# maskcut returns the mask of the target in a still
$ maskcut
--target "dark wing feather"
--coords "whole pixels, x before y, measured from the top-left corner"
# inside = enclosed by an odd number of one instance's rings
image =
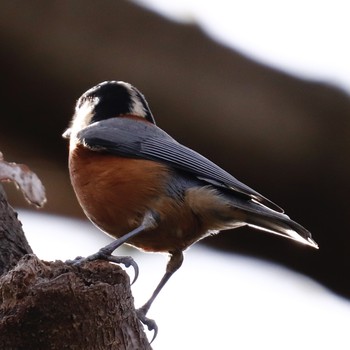
[[[215,164],[198,153],[184,146],[177,142],[165,132],[153,124],[141,122],[126,118],[113,118],[95,123],[84,129],[78,133],[78,137],[83,144],[90,148],[128,157],[140,158],[163,162],[168,164],[175,168],[191,173],[201,179],[217,186],[225,187],[248,196],[254,200],[269,208],[283,213],[283,209],[278,206],[254,190],[244,184]]]

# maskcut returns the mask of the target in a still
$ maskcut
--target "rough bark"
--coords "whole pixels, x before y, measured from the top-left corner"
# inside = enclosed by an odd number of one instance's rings
[[[25,238],[16,214],[3,197],[3,191],[0,195],[1,238],[0,251],[2,268],[5,272],[0,279],[0,349],[119,349],[151,349],[141,323],[137,318],[130,289],[130,283],[128,275],[118,266],[104,261],[97,261],[86,263],[80,266],[72,266],[60,261],[50,262],[40,261],[34,254],[29,254],[31,250]],[[18,263],[12,270],[8,271],[17,261]]]
[[[15,266],[20,259],[26,254],[31,254],[32,250],[26,239],[20,222],[17,218],[17,214],[7,202],[5,193],[1,184],[0,185],[0,276],[8,271]]]

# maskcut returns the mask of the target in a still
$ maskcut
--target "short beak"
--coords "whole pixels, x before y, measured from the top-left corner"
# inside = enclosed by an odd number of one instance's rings
[[[63,138],[68,139],[70,138],[71,134],[71,128],[68,128],[62,135]]]

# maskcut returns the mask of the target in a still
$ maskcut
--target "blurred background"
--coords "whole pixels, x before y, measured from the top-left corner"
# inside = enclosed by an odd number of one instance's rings
[[[261,348],[280,348],[285,335],[301,333],[289,347],[305,344],[305,337],[309,337],[310,345],[338,339],[347,349],[350,343],[343,328],[345,316],[350,320],[350,293],[349,222],[350,76],[349,24],[347,1],[222,1],[177,1],[145,0],[133,1],[2,1],[0,6],[1,78],[1,150],[7,160],[26,164],[39,175],[47,189],[48,204],[39,212],[22,211],[29,208],[13,186],[6,186],[10,202],[18,210],[30,243],[39,256],[48,259],[66,259],[98,249],[107,238],[88,225],[71,189],[67,167],[67,143],[60,137],[71,119],[75,102],[84,91],[103,80],[122,80],[132,83],[145,94],[158,124],[179,141],[203,154],[244,182],[284,208],[289,216],[309,229],[321,248],[317,251],[278,237],[244,228],[209,238],[188,252],[184,266],[160,297],[158,309],[151,309],[150,316],[157,319],[160,330],[154,349],[169,348],[169,338],[175,348],[191,337],[197,341],[191,347],[212,348],[220,337],[223,347],[250,348],[249,332],[265,332],[255,337]],[[147,267],[151,257],[133,251],[139,264],[148,270],[141,276],[150,292],[162,273],[165,262],[163,257]],[[79,226],[93,241],[88,248],[70,240],[78,236]],[[179,331],[191,329],[192,335],[174,337],[165,331],[172,320]],[[272,328],[284,337],[272,344]],[[139,305],[149,296],[142,293],[137,299]],[[168,310],[170,303],[174,310],[162,316],[157,314]],[[228,317],[235,322],[224,325],[220,322]],[[309,328],[316,320],[325,322],[313,328]],[[335,307],[325,308],[327,299]],[[273,315],[265,324],[267,314]],[[225,305],[215,304],[224,299]]]

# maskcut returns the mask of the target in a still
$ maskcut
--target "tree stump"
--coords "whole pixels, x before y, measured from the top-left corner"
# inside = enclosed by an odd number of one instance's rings
[[[141,323],[137,317],[130,289],[129,276],[117,265],[102,261],[87,262],[79,266],[73,266],[60,261],[50,262],[40,261],[32,252],[25,238],[16,214],[7,202],[2,189],[0,189],[0,267],[3,274],[0,279],[0,350],[15,349],[117,349],[151,349]]]

